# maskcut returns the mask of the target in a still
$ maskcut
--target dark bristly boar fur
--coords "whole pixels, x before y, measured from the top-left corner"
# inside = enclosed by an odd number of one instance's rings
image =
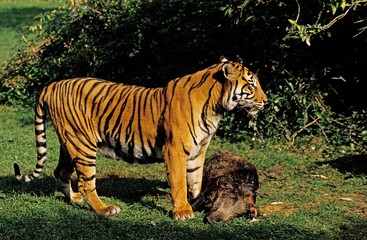
[[[206,160],[204,168],[202,192],[192,203],[192,207],[196,210],[204,210],[208,212],[203,221],[210,223],[223,222],[235,217],[243,215],[248,215],[255,218],[257,217],[258,211],[255,205],[256,201],[256,190],[258,189],[259,185],[257,170],[255,166],[245,159],[242,156],[230,153],[218,153]]]

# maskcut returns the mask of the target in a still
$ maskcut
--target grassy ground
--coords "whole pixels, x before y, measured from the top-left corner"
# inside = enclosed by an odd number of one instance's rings
[[[289,151],[273,144],[250,148],[245,142],[232,144],[215,139],[210,148],[209,155],[219,150],[237,152],[249,159],[257,166],[260,172],[260,192],[264,195],[258,199],[258,207],[264,216],[258,222],[250,223],[246,218],[238,218],[222,224],[208,225],[203,223],[204,213],[197,212],[195,219],[184,222],[173,221],[170,216],[171,203],[164,165],[160,164],[147,165],[131,164],[99,157],[98,162],[97,188],[105,203],[115,203],[122,208],[122,212],[116,216],[106,218],[98,216],[85,204],[71,205],[64,202],[62,194],[58,191],[52,173],[57,163],[58,149],[57,138],[51,125],[48,125],[48,162],[40,179],[30,183],[19,183],[14,179],[12,165],[17,162],[24,173],[31,172],[35,164],[35,147],[32,120],[33,116],[32,111],[18,111],[1,106],[0,113],[0,232],[1,239],[173,239],[343,239],[367,239],[367,191],[366,166],[354,167],[362,158],[345,157],[338,159],[321,159],[316,150],[308,151],[306,146],[303,152]]]
[[[0,65],[15,53],[21,44],[25,44],[22,35],[25,30],[25,26],[36,24],[38,20],[33,18],[48,9],[50,9],[54,4],[53,2],[46,0],[0,0]]]

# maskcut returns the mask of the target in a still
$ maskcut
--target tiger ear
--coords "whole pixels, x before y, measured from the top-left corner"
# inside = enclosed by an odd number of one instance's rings
[[[229,62],[229,61],[226,57],[222,56],[220,58],[220,63],[222,63]]]
[[[233,72],[233,67],[231,63],[229,62],[225,63],[222,67],[222,70],[225,78],[229,79],[230,77],[231,74],[232,76]]]

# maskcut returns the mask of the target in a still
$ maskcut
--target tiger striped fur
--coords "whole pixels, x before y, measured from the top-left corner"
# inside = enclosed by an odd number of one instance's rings
[[[46,162],[45,116],[47,111],[58,134],[60,145],[60,156],[58,165],[54,173],[60,188],[68,200],[75,202],[85,200],[98,213],[106,216],[118,213],[120,209],[114,205],[106,206],[99,198],[96,191],[96,153],[99,148],[112,149],[117,156],[129,156],[136,159],[164,159],[173,202],[173,219],[183,220],[194,217],[193,211],[188,201],[188,197],[195,198],[200,194],[205,154],[211,139],[216,130],[224,112],[236,107],[245,108],[249,115],[255,116],[268,100],[256,76],[240,63],[221,58],[221,62],[198,72],[170,81],[164,88],[146,88],[115,83],[93,78],[77,78],[55,82],[44,88],[39,95],[35,108],[35,126],[37,149],[37,164],[35,170],[30,175],[22,175],[17,164],[14,164],[16,178],[23,181],[30,181],[39,176]],[[71,175],[76,169],[79,192],[74,192],[71,187]]]

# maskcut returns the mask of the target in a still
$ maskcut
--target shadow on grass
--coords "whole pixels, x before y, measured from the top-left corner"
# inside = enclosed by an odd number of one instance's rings
[[[295,239],[299,240],[304,239],[365,239],[366,229],[366,223],[355,221],[353,224],[340,226],[343,231],[336,234],[325,232],[321,229],[309,229],[301,227],[297,227],[297,224],[291,222],[287,223],[283,222],[262,221],[252,224],[248,223],[230,222],[211,225],[200,223],[195,219],[184,222],[180,222],[169,219],[153,219],[145,215],[140,215],[133,220],[125,218],[121,219],[115,218],[108,219],[90,214],[82,214],[68,211],[64,209],[57,209],[55,213],[43,213],[41,227],[35,227],[33,223],[38,223],[41,217],[31,212],[27,213],[20,218],[12,218],[5,215],[0,215],[0,233],[3,239],[86,239],[92,240],[96,239],[100,240],[107,239],[169,239],[173,240],[178,239],[265,239]]]
[[[94,214],[90,211],[82,213],[69,208],[53,208],[52,212],[42,211],[37,214],[36,210],[22,213],[22,217],[5,214],[0,214],[0,231],[1,239],[86,239],[183,239],[305,239],[364,239],[367,233],[367,222],[360,218],[346,217],[344,226],[334,226],[340,230],[332,233],[317,229],[304,228],[300,223],[291,221],[287,222],[274,218],[269,217],[252,224],[240,220],[211,225],[203,224],[200,217],[186,222],[178,222],[168,218],[162,218],[155,214],[162,211],[159,206],[154,206],[154,202],[148,203],[143,198],[147,196],[167,196],[169,191],[167,182],[142,178],[121,178],[114,175],[105,178],[97,179],[97,186],[100,196],[113,197],[129,203],[137,202],[160,210],[150,214],[137,208],[128,213],[122,212],[120,217],[106,218]],[[41,196],[51,196],[57,189],[57,184],[53,177],[46,176],[29,183],[22,183],[11,177],[0,177],[0,184],[6,188],[0,190],[6,194],[23,193]],[[34,223],[39,222],[42,218],[42,227],[34,227]]]
[[[156,209],[162,212],[168,213],[167,209],[157,206],[153,200],[148,200],[142,199],[147,196],[154,197],[166,197],[170,198],[169,186],[167,182],[163,181],[150,179],[140,178],[127,178],[119,177],[115,175],[111,175],[106,178],[97,179],[97,191],[100,196],[111,197],[116,198],[124,202],[129,204],[139,202],[143,206],[147,206],[151,208]]]
[[[7,176],[5,177],[0,177],[0,186],[2,186],[1,192],[5,194],[13,194],[15,193],[20,194],[24,193],[25,194],[30,194],[38,196],[49,196],[54,195],[54,194],[57,189],[57,185],[55,179],[52,177],[42,177],[31,182],[26,183],[18,181],[14,176]]]
[[[141,178],[125,178],[114,175],[111,175],[106,178],[97,179],[97,190],[99,195],[109,197],[114,197],[119,199],[125,202],[135,202],[140,201],[143,197],[148,195],[153,196],[165,195],[168,193],[163,189],[168,189],[169,187],[167,182],[158,180]]]
[[[100,196],[116,198],[126,203],[132,203],[139,202],[143,205],[148,205],[166,212],[166,210],[158,207],[152,202],[141,200],[146,196],[169,196],[169,187],[167,182],[142,178],[122,178],[115,175],[111,175],[106,178],[97,178],[97,191]],[[22,193],[35,195],[38,196],[50,196],[54,195],[55,191],[59,191],[56,181],[54,177],[46,176],[27,183],[18,181],[12,176],[7,177],[0,177],[0,186],[5,186],[1,191],[6,194]],[[74,180],[72,183],[74,189],[76,189],[76,184]]]
[[[338,169],[341,173],[351,173],[354,175],[359,176],[366,175],[367,177],[367,155],[362,154],[364,155],[350,155],[326,161],[320,162],[318,163],[321,164],[328,164],[334,168]]]

